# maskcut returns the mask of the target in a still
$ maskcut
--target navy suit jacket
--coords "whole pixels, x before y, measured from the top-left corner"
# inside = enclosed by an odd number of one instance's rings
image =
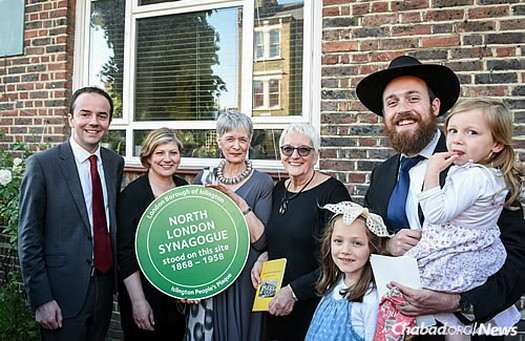
[[[507,251],[507,258],[505,263],[499,271],[488,279],[486,283],[463,294],[474,306],[475,321],[482,322],[488,320],[518,301],[525,292],[525,222],[521,205],[520,209],[515,211],[504,209],[498,221],[498,225],[501,231],[501,239]],[[364,204],[373,212],[382,216],[388,227],[387,214],[388,202],[397,182],[400,159],[400,154],[396,154],[385,161],[374,169],[371,176],[370,186],[365,196]],[[442,133],[434,152],[441,152],[446,151],[445,137]],[[441,185],[443,185],[448,170],[440,173]],[[420,212],[421,221],[424,218]]]
[[[30,304],[34,307],[54,299],[58,302],[64,318],[72,317],[79,312],[85,300],[92,266],[92,240],[88,214],[74,156],[68,140],[60,145],[28,157],[26,169],[20,190],[19,245],[19,255],[24,284]],[[109,204],[109,222],[114,257],[116,248],[116,203],[122,180],[124,161],[120,155],[101,147],[101,159],[103,164]]]

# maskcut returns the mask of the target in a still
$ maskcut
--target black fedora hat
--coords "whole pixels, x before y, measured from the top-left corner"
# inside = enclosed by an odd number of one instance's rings
[[[434,64],[423,64],[413,57],[409,56],[401,56],[394,59],[390,64],[387,69],[376,72],[366,77],[359,82],[356,88],[357,95],[361,102],[370,110],[379,116],[383,116],[383,92],[389,82],[398,77],[403,76],[410,75],[424,80],[434,93],[436,97],[440,99],[441,103],[439,115],[441,115],[448,111],[456,102],[460,94],[460,84],[458,79],[454,72],[449,68],[445,66]]]

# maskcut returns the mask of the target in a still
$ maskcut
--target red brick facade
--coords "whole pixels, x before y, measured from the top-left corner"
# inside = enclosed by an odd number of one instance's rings
[[[27,0],[25,10],[24,54],[20,56],[6,57],[0,58],[0,126],[7,136],[2,138],[3,147],[15,141],[59,143],[66,137],[65,126],[65,120],[67,100],[71,93],[72,83],[75,11],[75,0],[45,1]]]
[[[355,97],[355,86],[363,76],[386,67],[391,59],[402,54],[411,54],[424,62],[445,64],[457,72],[462,84],[462,96],[492,96],[504,98],[515,113],[515,141],[520,159],[525,161],[525,44],[525,5],[519,1],[474,0],[436,1],[377,1],[325,0],[323,6],[321,112],[322,151],[320,168],[344,182],[358,200],[365,192],[369,172],[391,153],[382,136],[382,126],[376,115],[369,113]],[[67,137],[68,129],[65,118],[72,87],[76,0],[26,0],[26,13],[24,55],[0,58],[0,127],[8,136],[0,138],[0,146],[4,148],[14,141],[59,143]]]
[[[323,5],[321,111],[322,150],[320,168],[345,183],[354,197],[359,201],[366,191],[370,172],[374,167],[392,153],[382,135],[382,125],[377,116],[367,111],[355,97],[355,85],[366,75],[386,67],[391,59],[402,54],[410,54],[427,63],[445,64],[457,72],[462,84],[462,97],[491,96],[503,98],[515,113],[515,146],[521,161],[525,160],[525,35],[525,4],[519,0],[439,0],[381,1],[325,0]],[[67,139],[68,130],[66,118],[68,99],[72,92],[76,0],[26,0],[24,55],[0,58],[0,129],[7,135],[0,138],[0,148],[6,148],[15,141],[58,143]]]
[[[359,199],[366,191],[369,172],[391,153],[382,136],[382,126],[376,116],[368,113],[355,96],[355,87],[359,80],[370,73],[387,67],[390,60],[399,55],[409,54],[426,63],[444,64],[455,70],[461,80],[463,97],[483,96],[500,97],[513,109],[515,117],[515,146],[521,161],[525,160],[525,36],[525,4],[519,1],[474,0],[434,1],[372,1],[324,0],[323,12],[321,132],[323,139],[323,150],[320,167],[345,183],[353,195]]]

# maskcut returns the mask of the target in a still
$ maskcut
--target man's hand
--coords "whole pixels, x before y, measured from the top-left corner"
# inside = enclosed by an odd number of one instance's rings
[[[459,306],[460,294],[452,294],[424,289],[416,290],[400,284],[396,282],[390,282],[389,287],[394,286],[398,288],[401,294],[405,297],[407,301],[405,305],[397,306],[401,313],[408,316],[416,316],[443,313],[459,312],[460,310]]]
[[[421,238],[422,233],[420,228],[416,230],[408,229],[402,229],[392,238],[387,240],[386,245],[386,250],[390,255],[395,256],[401,256],[403,255],[417,244]]]
[[[43,328],[48,329],[57,329],[62,327],[62,322],[63,320],[61,310],[56,300],[53,300],[40,305],[36,308],[35,319]]]
[[[281,316],[288,315],[292,312],[295,302],[292,292],[291,288],[288,286],[284,286],[286,287],[280,289],[273,299],[269,302],[269,313],[276,316]]]

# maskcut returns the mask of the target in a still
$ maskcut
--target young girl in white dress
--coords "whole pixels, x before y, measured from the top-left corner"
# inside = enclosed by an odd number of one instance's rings
[[[500,233],[497,222],[503,207],[512,209],[523,191],[523,166],[515,160],[515,155],[512,145],[512,114],[500,100],[470,99],[459,103],[454,107],[445,122],[446,140],[448,152],[434,154],[429,160],[425,175],[424,188],[418,197],[425,220],[422,230],[422,237],[415,247],[404,254],[415,257],[418,261],[423,287],[433,290],[454,293],[461,293],[483,284],[489,277],[500,269],[506,258],[506,251],[499,237]],[[492,326],[509,327],[519,322],[520,314],[513,305],[490,321]],[[453,314],[440,314],[435,317],[441,322],[455,327],[462,324]],[[439,183],[439,173],[452,164],[443,187]]]
[[[377,215],[369,213],[367,209],[351,202],[346,201],[335,204],[328,204],[323,207],[335,214],[325,230],[321,246],[322,276],[316,287],[319,295],[323,296],[315,312],[305,339],[310,341],[329,340],[372,340],[375,332],[379,301],[369,260],[371,253],[382,253],[384,242],[381,237],[387,237],[388,233],[381,217]]]

